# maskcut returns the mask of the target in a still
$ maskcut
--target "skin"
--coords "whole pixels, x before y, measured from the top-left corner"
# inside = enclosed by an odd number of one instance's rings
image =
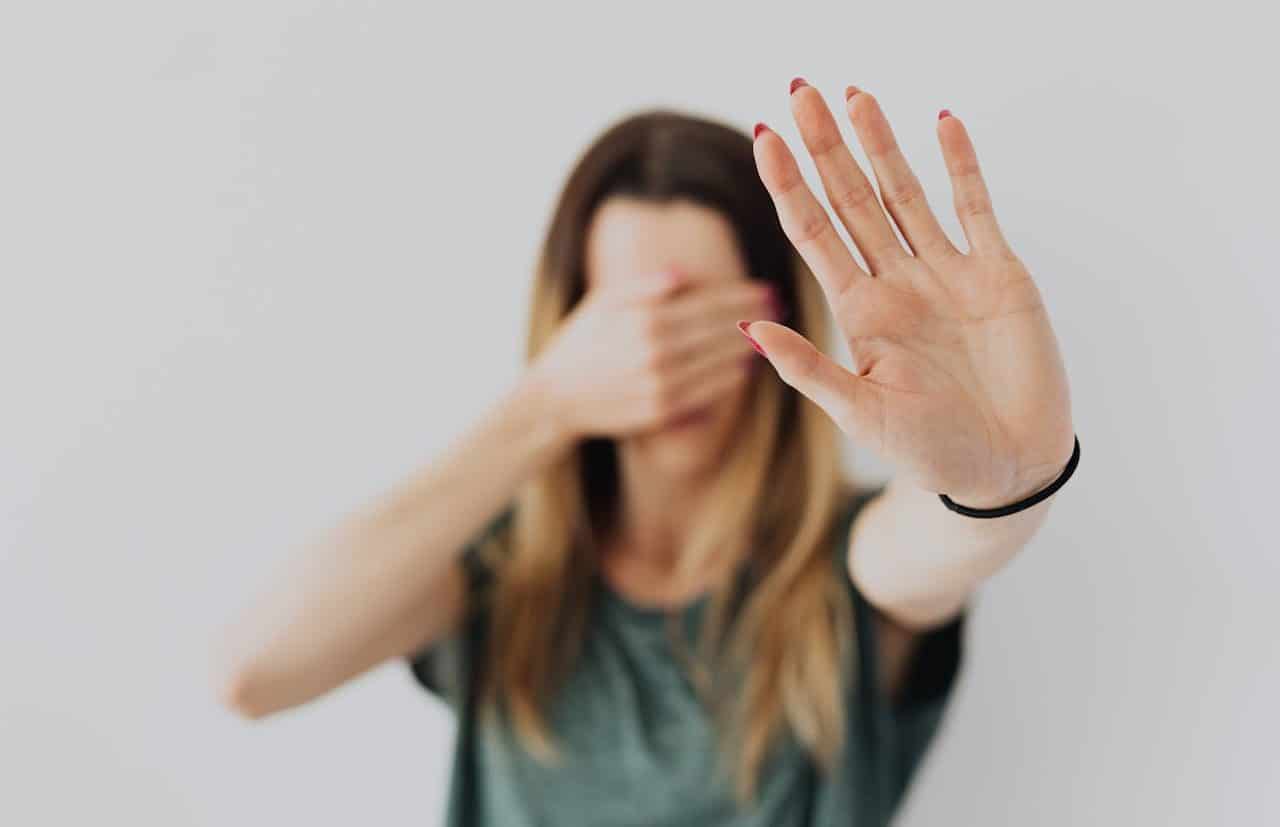
[[[433,464],[353,514],[301,551],[216,642],[213,667],[222,703],[246,717],[259,718],[307,702],[388,659],[414,652],[454,629],[466,606],[459,551],[510,502],[520,485],[590,436],[607,436],[618,440],[624,492],[623,518],[615,536],[606,539],[602,568],[612,584],[637,603],[675,605],[691,598],[704,582],[672,590],[669,574],[680,553],[681,539],[740,415],[752,366],[762,360],[735,328],[737,318],[775,315],[774,300],[761,281],[749,279],[726,220],[713,211],[683,201],[658,205],[617,198],[600,206],[587,233],[587,292],[517,383]]]
[[[555,395],[565,399],[599,398],[599,407],[565,404],[577,414],[569,423],[577,438],[600,434],[614,439],[618,449],[622,496],[621,521],[604,544],[603,573],[615,587],[637,602],[649,605],[679,605],[710,585],[705,582],[686,583],[681,593],[669,577],[681,553],[682,537],[717,472],[743,408],[753,370],[761,358],[736,329],[736,320],[747,314],[776,312],[770,287],[748,274],[729,222],[716,211],[684,200],[660,204],[627,198],[611,198],[596,211],[586,237],[587,293],[630,297],[641,289],[641,304],[619,314],[603,313],[601,327],[613,331],[577,340],[574,321],[535,369]],[[676,285],[656,292],[646,287],[647,281]],[[625,418],[638,412],[646,418],[637,426]]]
[[[961,504],[982,508],[1012,503],[1044,488],[1059,474],[1072,454],[1074,434],[1065,366],[1039,290],[998,225],[973,144],[961,120],[950,114],[937,120],[937,134],[953,189],[953,204],[971,249],[961,253],[945,235],[875,96],[851,86],[846,92],[846,114],[873,168],[880,199],[842,139],[830,110],[817,90],[799,78],[792,85],[791,106],[796,125],[835,212],[853,240],[865,267],[837,235],[830,217],[802,179],[795,158],[781,137],[767,128],[757,131],[754,147],[758,171],[772,197],[783,228],[817,278],[853,358],[854,371],[846,370],[788,327],[763,320],[747,327],[782,378],[825,410],[847,435],[873,448],[896,467],[889,490],[862,513],[850,537],[849,570],[869,599],[905,627],[925,630],[955,616],[981,582],[1023,547],[1043,522],[1055,495],[1028,509],[997,519],[974,519],[946,510],[935,496],[943,492]]]
[[[729,572],[707,571],[704,580],[689,582],[674,577],[686,524],[700,507],[743,410],[750,375],[740,367],[759,365],[758,351],[746,344],[736,325],[744,310],[763,303],[775,317],[778,309],[773,298],[751,282],[728,220],[713,210],[686,201],[660,205],[616,197],[604,203],[594,216],[586,247],[588,290],[634,296],[634,284],[669,273],[687,287],[664,293],[645,292],[651,321],[644,333],[610,347],[598,340],[594,349],[568,347],[574,337],[571,323],[562,354],[553,347],[536,370],[558,377],[579,377],[581,392],[547,383],[563,399],[582,399],[588,387],[619,408],[630,408],[628,385],[663,384],[662,369],[670,363],[662,354],[707,365],[688,369],[712,398],[706,405],[682,399],[671,416],[651,418],[649,425],[629,432],[616,427],[622,410],[593,410],[576,425],[576,438],[602,433],[616,439],[622,482],[621,526],[605,542],[601,571],[612,587],[636,604],[671,608],[686,604]],[[919,634],[880,611],[876,619],[886,692],[896,696]],[[640,379],[609,364],[610,354],[636,353],[638,341],[659,371]],[[592,373],[577,357],[590,353],[607,365]],[[702,415],[700,421],[685,425],[679,421],[691,408]]]
[[[865,91],[850,97],[845,110],[872,166],[881,200],[839,136],[833,116],[816,89],[801,83],[791,96],[793,116],[827,193],[865,265],[843,244],[780,136],[765,128],[755,139],[756,164],[785,231],[819,281],[856,366],[848,372],[795,332],[768,319],[774,310],[743,268],[723,218],[695,205],[611,201],[600,209],[588,234],[588,293],[526,373],[433,463],[349,516],[300,552],[216,642],[214,668],[217,691],[226,707],[255,719],[314,699],[387,659],[411,654],[451,631],[466,608],[460,550],[509,503],[522,482],[561,457],[586,435],[609,435],[619,441],[623,480],[622,521],[605,549],[604,574],[628,598],[645,604],[681,605],[702,588],[676,591],[670,576],[690,514],[694,513],[741,410],[747,380],[741,359],[754,353],[735,328],[737,319],[755,319],[748,329],[781,379],[823,408],[849,437],[878,451],[896,467],[886,492],[861,510],[848,539],[849,574],[877,610],[886,690],[896,693],[917,635],[956,616],[982,581],[1012,558],[1040,528],[1056,495],[1016,514],[993,520],[971,519],[942,507],[938,491],[974,508],[1007,504],[1041,489],[1061,471],[1072,451],[1074,434],[1065,371],[1043,303],[1032,279],[999,230],[968,132],[955,116],[938,120],[938,135],[970,251],[961,253],[943,234],[875,99]],[[681,419],[695,410],[706,415],[691,425]]]

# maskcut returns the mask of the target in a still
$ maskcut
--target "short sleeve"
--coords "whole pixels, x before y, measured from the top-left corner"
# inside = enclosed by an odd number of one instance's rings
[[[863,717],[871,730],[886,795],[896,805],[913,777],[939,728],[959,675],[967,609],[945,624],[925,632],[915,644],[898,698],[890,698],[882,689],[879,646],[876,624],[878,611],[850,579],[858,646],[858,695],[863,706]],[[861,507],[884,491],[885,485],[860,492],[855,499],[848,525]],[[847,530],[841,534],[841,545],[847,544],[848,534]]]
[[[509,530],[513,515],[512,509],[508,508],[491,521],[461,552],[461,562],[464,571],[467,593],[467,613],[455,632],[406,656],[405,661],[413,677],[423,688],[455,705],[467,689],[471,667],[480,647],[486,622],[489,591],[494,581],[493,561],[490,555],[490,544],[498,540]]]

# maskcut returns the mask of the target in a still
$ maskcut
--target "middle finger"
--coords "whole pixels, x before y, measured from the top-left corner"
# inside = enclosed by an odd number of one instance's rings
[[[846,110],[859,140],[870,161],[885,205],[914,253],[927,261],[946,258],[959,253],[945,233],[929,205],[922,187],[900,149],[893,132],[878,102],[872,94],[854,89],[846,101]]]
[[[820,93],[801,78],[792,81],[791,108],[804,143],[817,168],[829,201],[858,248],[872,273],[879,276],[891,269],[890,264],[909,257],[881,206],[873,188],[847,146],[831,113]]]

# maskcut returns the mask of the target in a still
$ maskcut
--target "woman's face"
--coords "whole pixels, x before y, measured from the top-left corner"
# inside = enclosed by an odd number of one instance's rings
[[[696,284],[750,278],[730,222],[717,211],[684,199],[661,203],[617,196],[607,199],[594,214],[586,239],[586,276],[589,289],[626,279],[645,278],[663,270],[678,269]],[[676,476],[698,476],[715,470],[723,456],[751,385],[744,382],[679,422],[625,439],[626,447],[636,457],[658,465],[664,473]],[[730,328],[726,333],[741,336]]]

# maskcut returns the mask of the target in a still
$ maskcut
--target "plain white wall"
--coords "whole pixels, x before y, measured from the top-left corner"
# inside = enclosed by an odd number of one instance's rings
[[[317,702],[254,724],[216,708],[206,674],[209,640],[298,545],[441,451],[518,373],[532,255],[567,166],[602,127],[639,107],[670,104],[749,127],[761,118],[792,140],[786,84],[802,73],[835,103],[848,82],[877,93],[944,223],[962,243],[934,130],[937,109],[949,106],[972,130],[1002,224],[1046,296],[1070,371],[1083,462],[1032,545],[984,589],[973,618],[962,686],[900,824],[1272,824],[1280,820],[1277,486],[1277,309],[1274,51],[1256,4],[776,4],[772,9],[700,4],[501,8],[296,1],[268,3],[33,4],[0,20],[0,369],[0,824],[78,824],[104,818],[152,825],[438,823],[446,787],[453,722],[398,663],[381,667]],[[851,444],[849,467],[868,479],[889,473],[885,464]]]

